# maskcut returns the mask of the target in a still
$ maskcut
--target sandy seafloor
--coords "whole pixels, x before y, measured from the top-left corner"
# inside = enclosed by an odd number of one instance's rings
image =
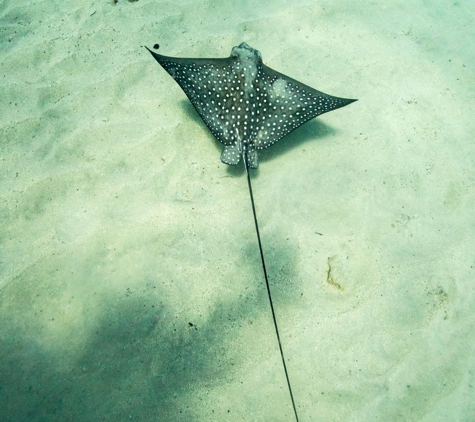
[[[300,422],[317,421],[475,421],[475,122],[475,8],[467,1],[397,1],[385,2],[323,1],[122,1],[50,1],[4,0],[1,5],[0,116],[0,421],[294,421],[269,310],[243,168],[229,168],[218,160],[221,149],[178,87],[142,46],[159,43],[161,54],[185,57],[228,57],[232,47],[244,41],[261,51],[266,65],[331,95],[360,99],[357,103],[312,120],[260,155],[260,168],[253,173],[253,186],[276,311]]]

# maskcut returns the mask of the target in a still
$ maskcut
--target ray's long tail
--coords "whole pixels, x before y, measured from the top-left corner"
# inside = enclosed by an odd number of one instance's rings
[[[260,253],[263,271],[271,310],[277,339],[279,347],[284,370],[291,400],[296,422],[299,422],[298,415],[293,395],[289,377],[285,361],[283,350],[281,343],[277,322],[272,299],[271,293],[265,262],[259,229],[255,206],[252,189],[250,174],[247,160],[246,153],[243,153],[243,157],[247,178],[249,191],[253,214],[259,249]]]

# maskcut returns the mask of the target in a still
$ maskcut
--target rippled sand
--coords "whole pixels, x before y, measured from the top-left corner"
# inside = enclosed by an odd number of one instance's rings
[[[376,3],[294,1],[232,2],[77,1],[73,2],[6,0],[0,6],[0,364],[0,421],[290,421],[293,417],[267,300],[243,168],[228,168],[219,161],[221,149],[175,83],[141,46],[159,44],[161,54],[186,57],[226,57],[242,40],[262,52],[265,64],[326,93],[360,101],[311,121],[263,153],[253,184],[270,281],[300,421],[474,421],[474,219],[475,194],[474,111],[474,9],[463,3],[394,1],[390,4]]]

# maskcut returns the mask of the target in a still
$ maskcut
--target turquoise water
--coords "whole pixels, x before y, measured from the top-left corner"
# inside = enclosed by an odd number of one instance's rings
[[[473,421],[474,323],[474,122],[474,53],[468,44],[474,35],[474,11],[463,3],[393,1],[390,5],[347,2],[166,2],[120,0],[116,3],[5,1],[0,9],[2,35],[0,137],[0,421],[290,421],[293,415],[271,317],[256,240],[244,170],[220,163],[221,144],[215,141],[174,81],[159,67],[142,46],[159,43],[161,54],[182,57],[227,57],[242,40],[260,51],[266,65],[324,92],[360,101],[308,122],[260,155],[259,169],[253,172],[253,187],[276,313],[300,421]]]

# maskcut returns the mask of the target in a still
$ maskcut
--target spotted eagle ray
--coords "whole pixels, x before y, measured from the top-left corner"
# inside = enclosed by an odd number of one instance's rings
[[[299,421],[297,410],[286,365],[271,294],[254,202],[249,169],[258,167],[258,150],[271,146],[293,130],[309,120],[321,114],[346,106],[357,100],[335,97],[321,92],[276,71],[263,64],[261,53],[244,42],[232,49],[230,58],[177,58],[160,55],[146,48],[163,68],[175,79],[211,132],[224,146],[221,156],[221,162],[230,165],[237,165],[243,159],[246,172],[255,226],[265,281],[277,339],[292,405],[296,421]]]

